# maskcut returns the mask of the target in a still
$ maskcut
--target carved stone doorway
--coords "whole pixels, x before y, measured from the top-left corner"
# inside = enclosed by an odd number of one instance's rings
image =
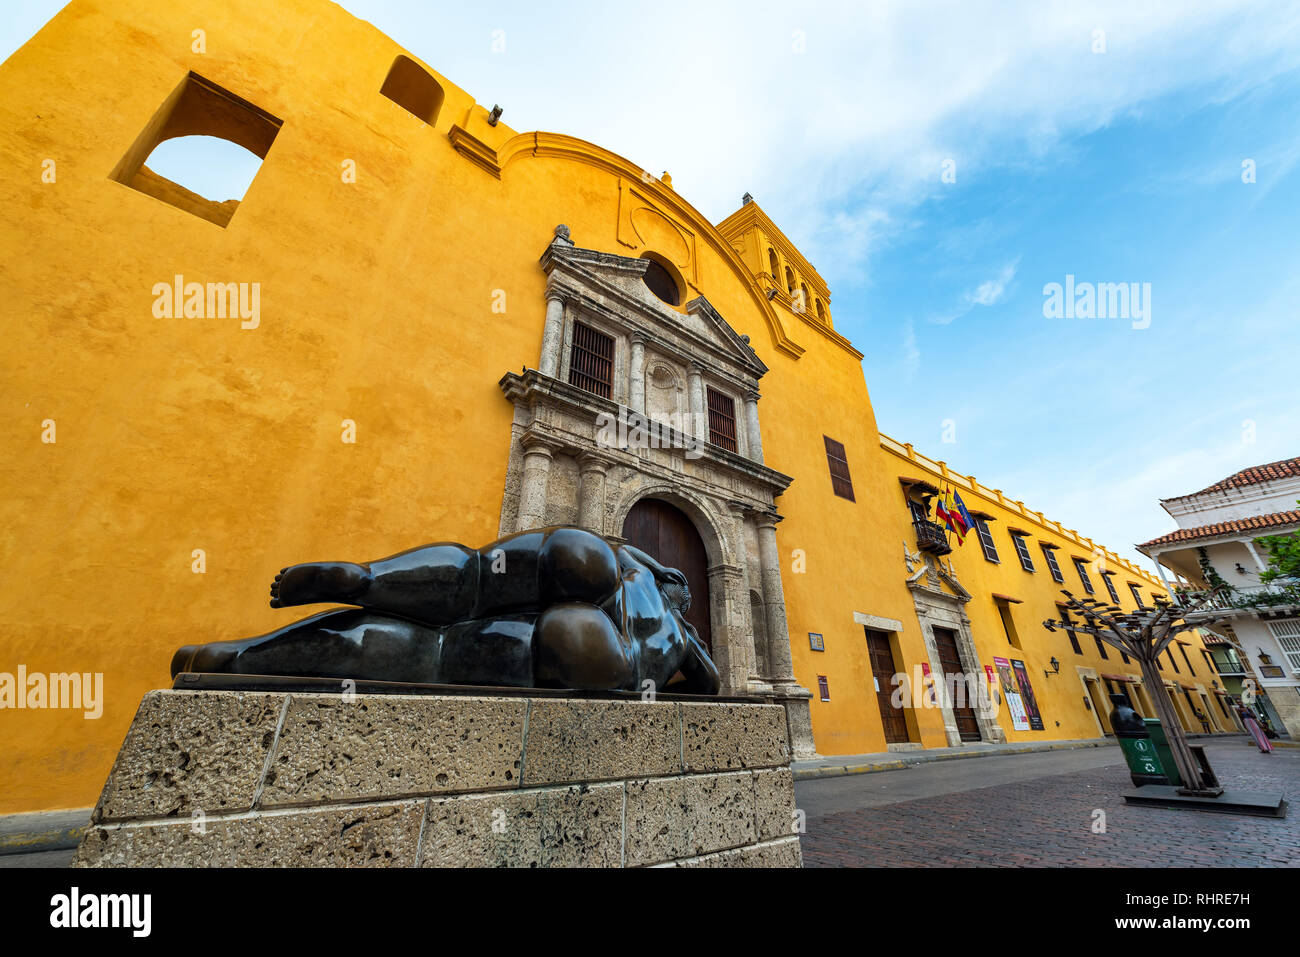
[[[691,596],[691,606],[685,618],[695,629],[712,655],[712,637],[710,623],[710,603],[707,554],[702,538],[687,515],[669,503],[655,498],[646,498],[637,502],[628,513],[623,523],[622,536],[630,544],[642,550],[666,566],[680,570],[686,576]]]

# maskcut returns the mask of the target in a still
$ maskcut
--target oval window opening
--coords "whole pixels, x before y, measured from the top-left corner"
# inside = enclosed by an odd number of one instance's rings
[[[675,279],[666,267],[650,257],[644,257],[648,264],[643,277],[643,282],[657,298],[674,307],[680,305],[680,293]]]

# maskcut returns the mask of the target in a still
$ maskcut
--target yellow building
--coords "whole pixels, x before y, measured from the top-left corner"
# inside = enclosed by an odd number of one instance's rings
[[[0,68],[0,196],[9,215],[0,239],[0,299],[6,304],[0,586],[11,612],[0,647],[0,670],[19,694],[1,712],[0,813],[91,806],[143,692],[170,684],[167,663],[178,645],[264,633],[293,619],[265,604],[267,581],[286,563],[325,558],[371,559],[435,539],[484,544],[502,533],[544,522],[574,522],[653,547],[691,575],[697,626],[706,631],[728,692],[760,694],[787,705],[796,757],[953,745],[964,739],[1051,740],[1097,737],[1104,729],[1107,685],[1138,669],[1041,627],[1059,595],[1041,546],[1051,545],[1071,586],[1077,557],[1121,592],[1161,590],[1152,577],[1024,507],[878,434],[857,350],[835,330],[826,282],[752,200],[713,225],[662,179],[593,144],[555,133],[517,132],[386,36],[326,0],[283,0],[271,16],[253,0],[75,0]],[[924,687],[887,732],[875,687],[876,666],[986,675],[998,658],[1022,662],[1044,728],[1017,730],[1000,693],[995,716],[928,707]],[[148,169],[152,149],[171,137],[202,134],[234,141],[263,160],[241,202],[212,203]],[[946,482],[989,519],[997,565],[971,539],[950,557],[922,551],[907,502]],[[1188,640],[1186,680],[1202,693],[1207,676],[1199,641]],[[1022,533],[1035,570],[1021,569],[1010,535]]]

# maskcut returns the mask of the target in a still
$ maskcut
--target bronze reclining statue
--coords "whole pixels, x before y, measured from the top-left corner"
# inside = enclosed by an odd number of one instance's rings
[[[368,563],[323,562],[294,565],[281,570],[271,587],[272,608],[328,602],[359,606],[324,612],[259,637],[181,647],[173,657],[170,671],[316,677],[417,683],[495,685],[593,690],[660,691],[715,695],[720,687],[718,672],[693,627],[682,617],[691,605],[686,576],[627,544],[613,544],[592,532],[570,526],[553,526],[512,534],[478,550],[454,543],[434,543]]]

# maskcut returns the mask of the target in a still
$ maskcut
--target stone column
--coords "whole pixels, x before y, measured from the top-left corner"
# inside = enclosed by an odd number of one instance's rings
[[[777,684],[794,683],[794,677],[781,574],[781,565],[776,536],[776,524],[779,519],[768,513],[760,513],[755,519],[759,542],[762,592],[767,616],[768,647],[768,658],[772,680]]]
[[[807,760],[817,756],[811,727],[810,692],[799,685],[793,673],[792,657],[781,575],[781,561],[776,539],[776,524],[780,519],[772,513],[758,513],[755,517],[759,541],[762,590],[767,618],[768,638],[768,659],[773,688],[772,698],[785,706],[790,746],[793,760]]]
[[[629,374],[629,407],[632,411],[642,414],[646,413],[645,394],[645,337],[638,333],[631,336],[631,352]]]
[[[757,403],[760,396],[757,390],[752,390],[746,393],[744,401],[745,423],[747,454],[754,462],[763,463],[763,453]]]
[[[697,363],[691,362],[688,369],[688,392],[690,419],[692,434],[707,442],[708,435],[705,400],[705,393],[702,377],[702,367]]]
[[[753,694],[771,693],[771,685],[759,674],[755,628],[752,615],[750,592],[753,587],[748,558],[745,511],[743,505],[733,504],[730,510],[733,526],[733,537],[736,562],[739,572],[737,586],[739,593],[735,613],[741,645],[745,655],[747,692]],[[765,646],[763,652],[768,654]]]
[[[547,298],[546,314],[539,367],[541,373],[553,378],[558,376],[559,372],[563,338],[563,321],[565,301],[561,292],[555,289],[548,289],[546,294]]]
[[[517,530],[521,531],[542,526],[544,522],[550,468],[554,453],[550,446],[535,440],[525,440],[523,447],[523,474],[520,492],[520,501],[517,516]]]
[[[580,474],[579,505],[578,525],[600,534],[604,533],[605,502],[605,480],[609,462],[598,456],[587,454],[578,459]]]

